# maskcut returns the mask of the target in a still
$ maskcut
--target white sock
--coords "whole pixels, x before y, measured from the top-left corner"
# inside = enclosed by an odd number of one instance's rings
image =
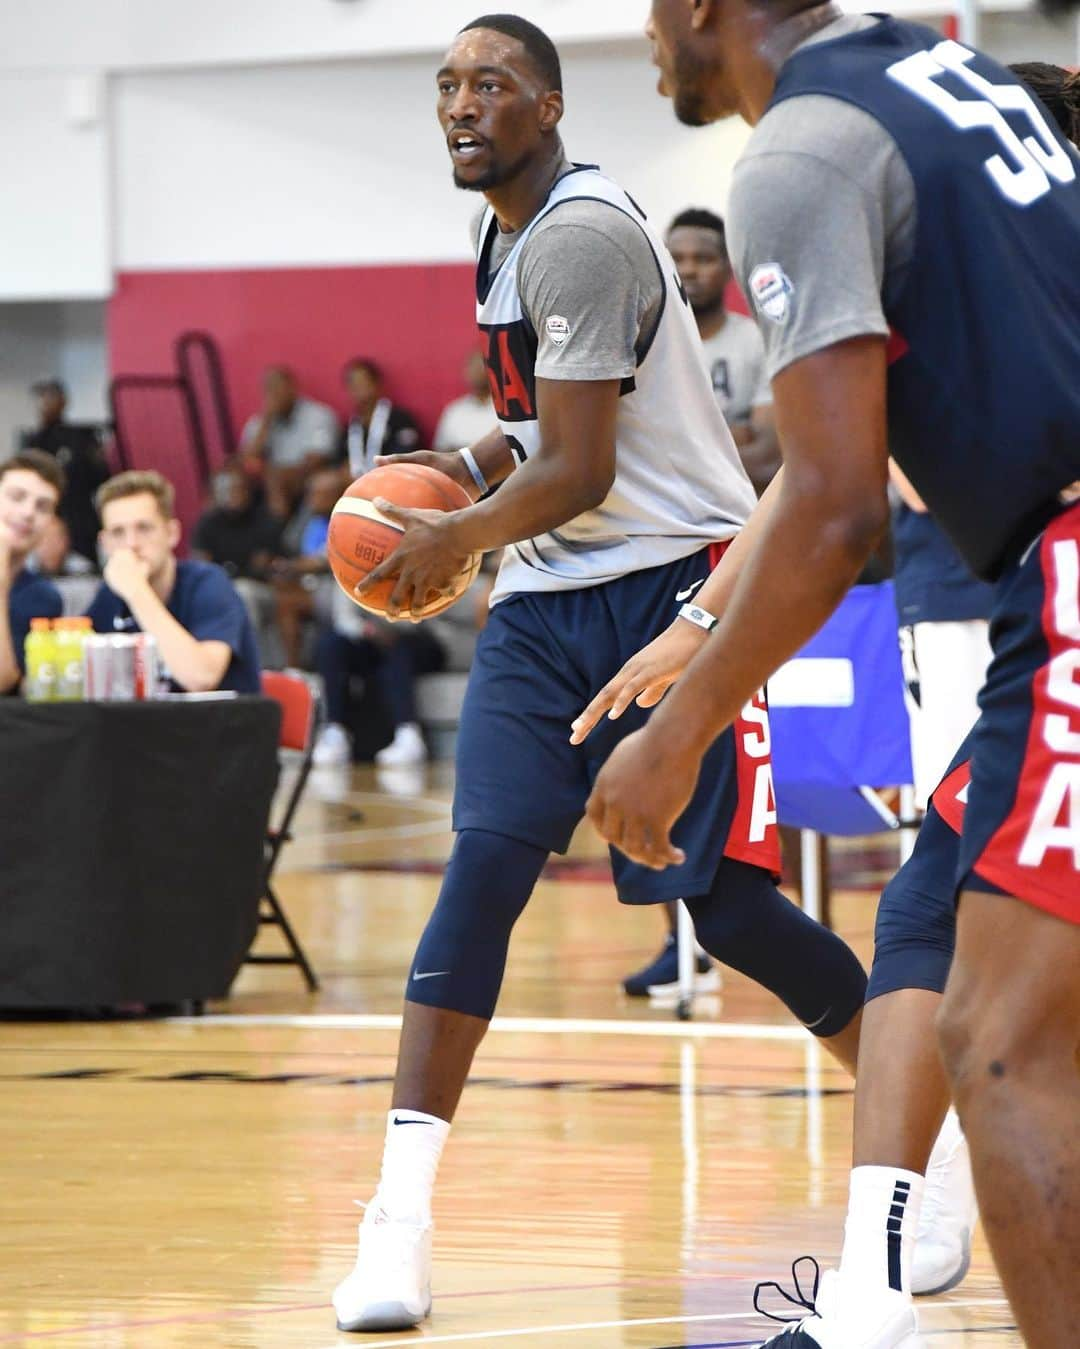
[[[840,1270],[845,1302],[850,1298],[860,1303],[892,1292],[910,1299],[912,1260],[925,1179],[919,1174],[891,1167],[861,1166],[853,1169]]]
[[[380,1179],[375,1200],[393,1217],[428,1223],[431,1218],[431,1198],[440,1158],[451,1127],[449,1122],[421,1112],[393,1108],[388,1114]]]

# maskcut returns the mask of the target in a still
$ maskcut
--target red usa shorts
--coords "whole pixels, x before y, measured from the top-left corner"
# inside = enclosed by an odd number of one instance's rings
[[[1073,923],[1080,923],[1080,503],[1061,513],[998,582],[990,632],[994,656],[980,700],[981,716],[967,744],[933,798],[935,807],[947,822],[962,832],[957,876],[960,888],[1003,892]]]

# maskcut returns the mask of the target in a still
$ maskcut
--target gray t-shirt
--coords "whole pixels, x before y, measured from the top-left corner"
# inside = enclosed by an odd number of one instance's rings
[[[755,406],[771,405],[773,398],[765,361],[765,346],[754,320],[738,313],[727,313],[722,329],[702,342],[705,358],[718,404],[729,424],[748,421]]]
[[[911,174],[894,140],[874,117],[846,101],[823,95],[801,95],[787,99],[768,111],[755,128],[734,172],[727,220],[730,255],[740,284],[757,313],[770,378],[794,362],[839,341],[869,334],[889,334],[881,297],[899,284],[914,254],[917,202]],[[871,27],[878,21],[862,14],[840,17],[795,49]]]
[[[652,247],[640,227],[626,214],[607,202],[580,199],[562,204],[538,223],[523,249],[518,266],[518,288],[522,306],[540,340],[534,373],[542,379],[577,381],[623,379],[635,373],[638,350],[656,326],[663,301],[664,285]],[[492,248],[490,268],[496,271],[518,240],[518,233],[498,233]],[[553,313],[567,319],[571,336],[558,346],[548,334],[544,320]]]
[[[271,429],[268,441],[268,459],[273,466],[290,467],[299,464],[307,454],[314,453],[330,457],[336,449],[340,432],[337,417],[330,407],[309,399],[300,397],[296,399],[289,417],[276,419]],[[242,432],[241,443],[246,446],[253,440],[263,420],[261,415],[255,413],[247,422]]]

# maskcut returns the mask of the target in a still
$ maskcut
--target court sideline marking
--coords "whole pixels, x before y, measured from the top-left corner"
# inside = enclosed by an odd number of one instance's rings
[[[625,1319],[587,1323],[574,1323],[428,1336],[412,1341],[403,1341],[399,1333],[396,1338],[377,1341],[364,1340],[365,1349],[389,1349],[393,1346],[412,1343],[428,1344],[478,1341],[562,1333],[566,1334],[605,1329],[615,1329],[646,1326],[697,1324],[753,1320],[753,1313],[706,1314],[642,1319]],[[992,1306],[1007,1306],[1004,1298],[945,1303],[950,1310]],[[947,1330],[925,1329],[922,1336],[934,1339],[937,1335],[955,1333]],[[752,1345],[761,1343],[760,1339],[734,1343]],[[973,1333],[973,1327],[956,1333]]]
[[[748,1023],[717,1023],[665,1021],[620,1021],[612,1019],[513,1017],[495,1017],[490,1024],[489,1031],[528,1034],[621,1035],[667,1038],[739,1039],[806,1043],[814,1038],[801,1027]],[[194,1027],[258,1026],[318,1030],[401,1030],[401,1014],[250,1014],[238,1013],[168,1018],[161,1023]]]

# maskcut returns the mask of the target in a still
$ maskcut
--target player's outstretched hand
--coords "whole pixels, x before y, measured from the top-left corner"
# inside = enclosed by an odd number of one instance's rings
[[[442,451],[422,450],[408,453],[375,457],[374,462],[376,467],[406,464],[412,463],[435,469],[449,477],[466,491],[472,501],[479,500],[479,490],[459,451]]]
[[[700,767],[700,759],[672,749],[650,725],[623,740],[609,757],[597,779],[587,805],[587,815],[602,837],[632,860],[657,871],[685,862],[685,854],[671,843],[670,831],[692,797]]]
[[[371,571],[353,592],[362,601],[364,594],[378,582],[393,577],[396,581],[386,608],[386,617],[392,620],[404,618],[420,622],[420,611],[434,594],[443,595],[452,593],[454,580],[467,564],[469,555],[457,547],[453,539],[452,512],[398,507],[385,499],[378,498],[372,503],[381,514],[405,529],[402,537],[389,558]]]
[[[618,719],[633,702],[646,709],[657,704],[707,639],[708,633],[686,620],[676,619],[672,625],[630,659],[597,694],[572,724],[571,744],[581,744],[605,714],[611,719]]]

